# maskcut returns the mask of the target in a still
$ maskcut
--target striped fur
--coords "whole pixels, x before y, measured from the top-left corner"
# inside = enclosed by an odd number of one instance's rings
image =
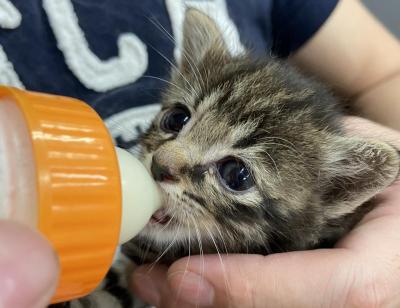
[[[184,28],[184,53],[178,68],[172,72],[171,85],[163,95],[163,108],[142,139],[143,151],[142,156],[149,168],[153,156],[177,177],[177,182],[160,184],[165,194],[165,210],[172,219],[167,226],[150,225],[124,249],[146,262],[157,260],[167,263],[190,253],[234,252],[267,254],[276,252],[314,248],[333,243],[353,226],[372,206],[368,200],[395,180],[399,169],[399,157],[392,147],[380,141],[359,139],[345,135],[341,128],[342,114],[338,100],[324,85],[302,75],[286,63],[275,59],[254,59],[250,53],[235,58],[230,55],[214,22],[198,11],[188,10]],[[216,162],[230,156],[240,158],[249,168],[256,184],[254,188],[242,193],[231,192],[222,185],[216,170]],[[178,134],[164,133],[160,123],[163,115],[178,104],[184,104],[191,112],[191,119]]]

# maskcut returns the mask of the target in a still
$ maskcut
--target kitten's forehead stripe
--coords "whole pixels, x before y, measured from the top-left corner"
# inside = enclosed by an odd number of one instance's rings
[[[234,85],[235,81],[246,78],[246,76],[250,75],[260,70],[264,66],[260,63],[254,63],[254,61],[249,61],[245,58],[238,58],[235,62],[231,62],[225,65],[221,70],[220,63],[207,63],[207,55],[203,61],[209,65],[203,65],[203,73],[209,75],[209,79],[202,86],[202,90],[201,95],[197,97],[194,105],[194,109],[196,110],[205,97],[210,95],[214,92],[222,88],[228,89],[224,95],[228,94],[233,90],[232,86]]]

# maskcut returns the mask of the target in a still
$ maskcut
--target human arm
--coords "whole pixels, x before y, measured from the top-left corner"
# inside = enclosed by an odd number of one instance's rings
[[[378,22],[358,0],[341,0],[327,21],[321,28],[305,45],[292,55],[291,61],[305,71],[317,76],[329,84],[345,97],[349,97],[351,106],[361,115],[396,129],[400,129],[400,43],[385,27]]]
[[[58,263],[55,254],[46,240],[37,233],[25,226],[9,222],[0,219],[0,307],[27,308],[25,307],[42,308],[47,306],[55,290],[57,281],[58,267]]]

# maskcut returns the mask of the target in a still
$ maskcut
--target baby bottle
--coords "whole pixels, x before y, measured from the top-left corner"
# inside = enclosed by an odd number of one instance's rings
[[[52,299],[52,303],[70,300],[90,293],[101,281],[110,267],[118,245],[132,238],[143,228],[160,205],[160,195],[156,185],[144,166],[128,152],[114,147],[111,137],[99,116],[87,104],[75,99],[29,92],[7,87],[0,87],[0,219],[7,219],[17,221],[38,229],[49,241],[58,255],[61,268],[57,291]]]

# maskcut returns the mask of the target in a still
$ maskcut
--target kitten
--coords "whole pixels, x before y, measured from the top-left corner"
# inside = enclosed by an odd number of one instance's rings
[[[185,16],[182,59],[177,70],[172,72],[171,82],[162,97],[163,108],[141,140],[143,161],[158,182],[164,195],[164,207],[156,213],[143,231],[122,249],[138,262],[171,262],[186,255],[204,253],[253,253],[266,254],[331,246],[373,207],[372,197],[392,183],[399,173],[400,160],[396,150],[388,144],[375,140],[365,140],[345,135],[341,127],[341,112],[338,100],[322,85],[301,75],[286,63],[275,59],[255,60],[250,54],[233,58],[229,53],[214,22],[199,11],[190,9]],[[141,307],[140,302],[131,298],[125,284],[120,282],[124,275],[114,267],[105,280],[103,290],[71,303],[70,308],[107,306],[106,302],[114,302],[113,306],[131,307],[132,303]]]
[[[276,252],[309,249],[332,245],[372,208],[371,198],[394,181],[399,173],[399,157],[395,149],[383,142],[346,136],[341,127],[341,113],[338,101],[324,86],[299,74],[286,63],[273,59],[255,60],[249,55],[234,57],[230,55],[214,22],[199,11],[191,9],[187,12],[184,24],[183,56],[178,69],[172,73],[171,84],[162,97],[163,108],[142,138],[142,158],[163,191],[165,204],[152,218],[146,227],[124,250],[139,257],[144,262],[154,261],[169,262],[190,254],[225,252],[270,254]]]

